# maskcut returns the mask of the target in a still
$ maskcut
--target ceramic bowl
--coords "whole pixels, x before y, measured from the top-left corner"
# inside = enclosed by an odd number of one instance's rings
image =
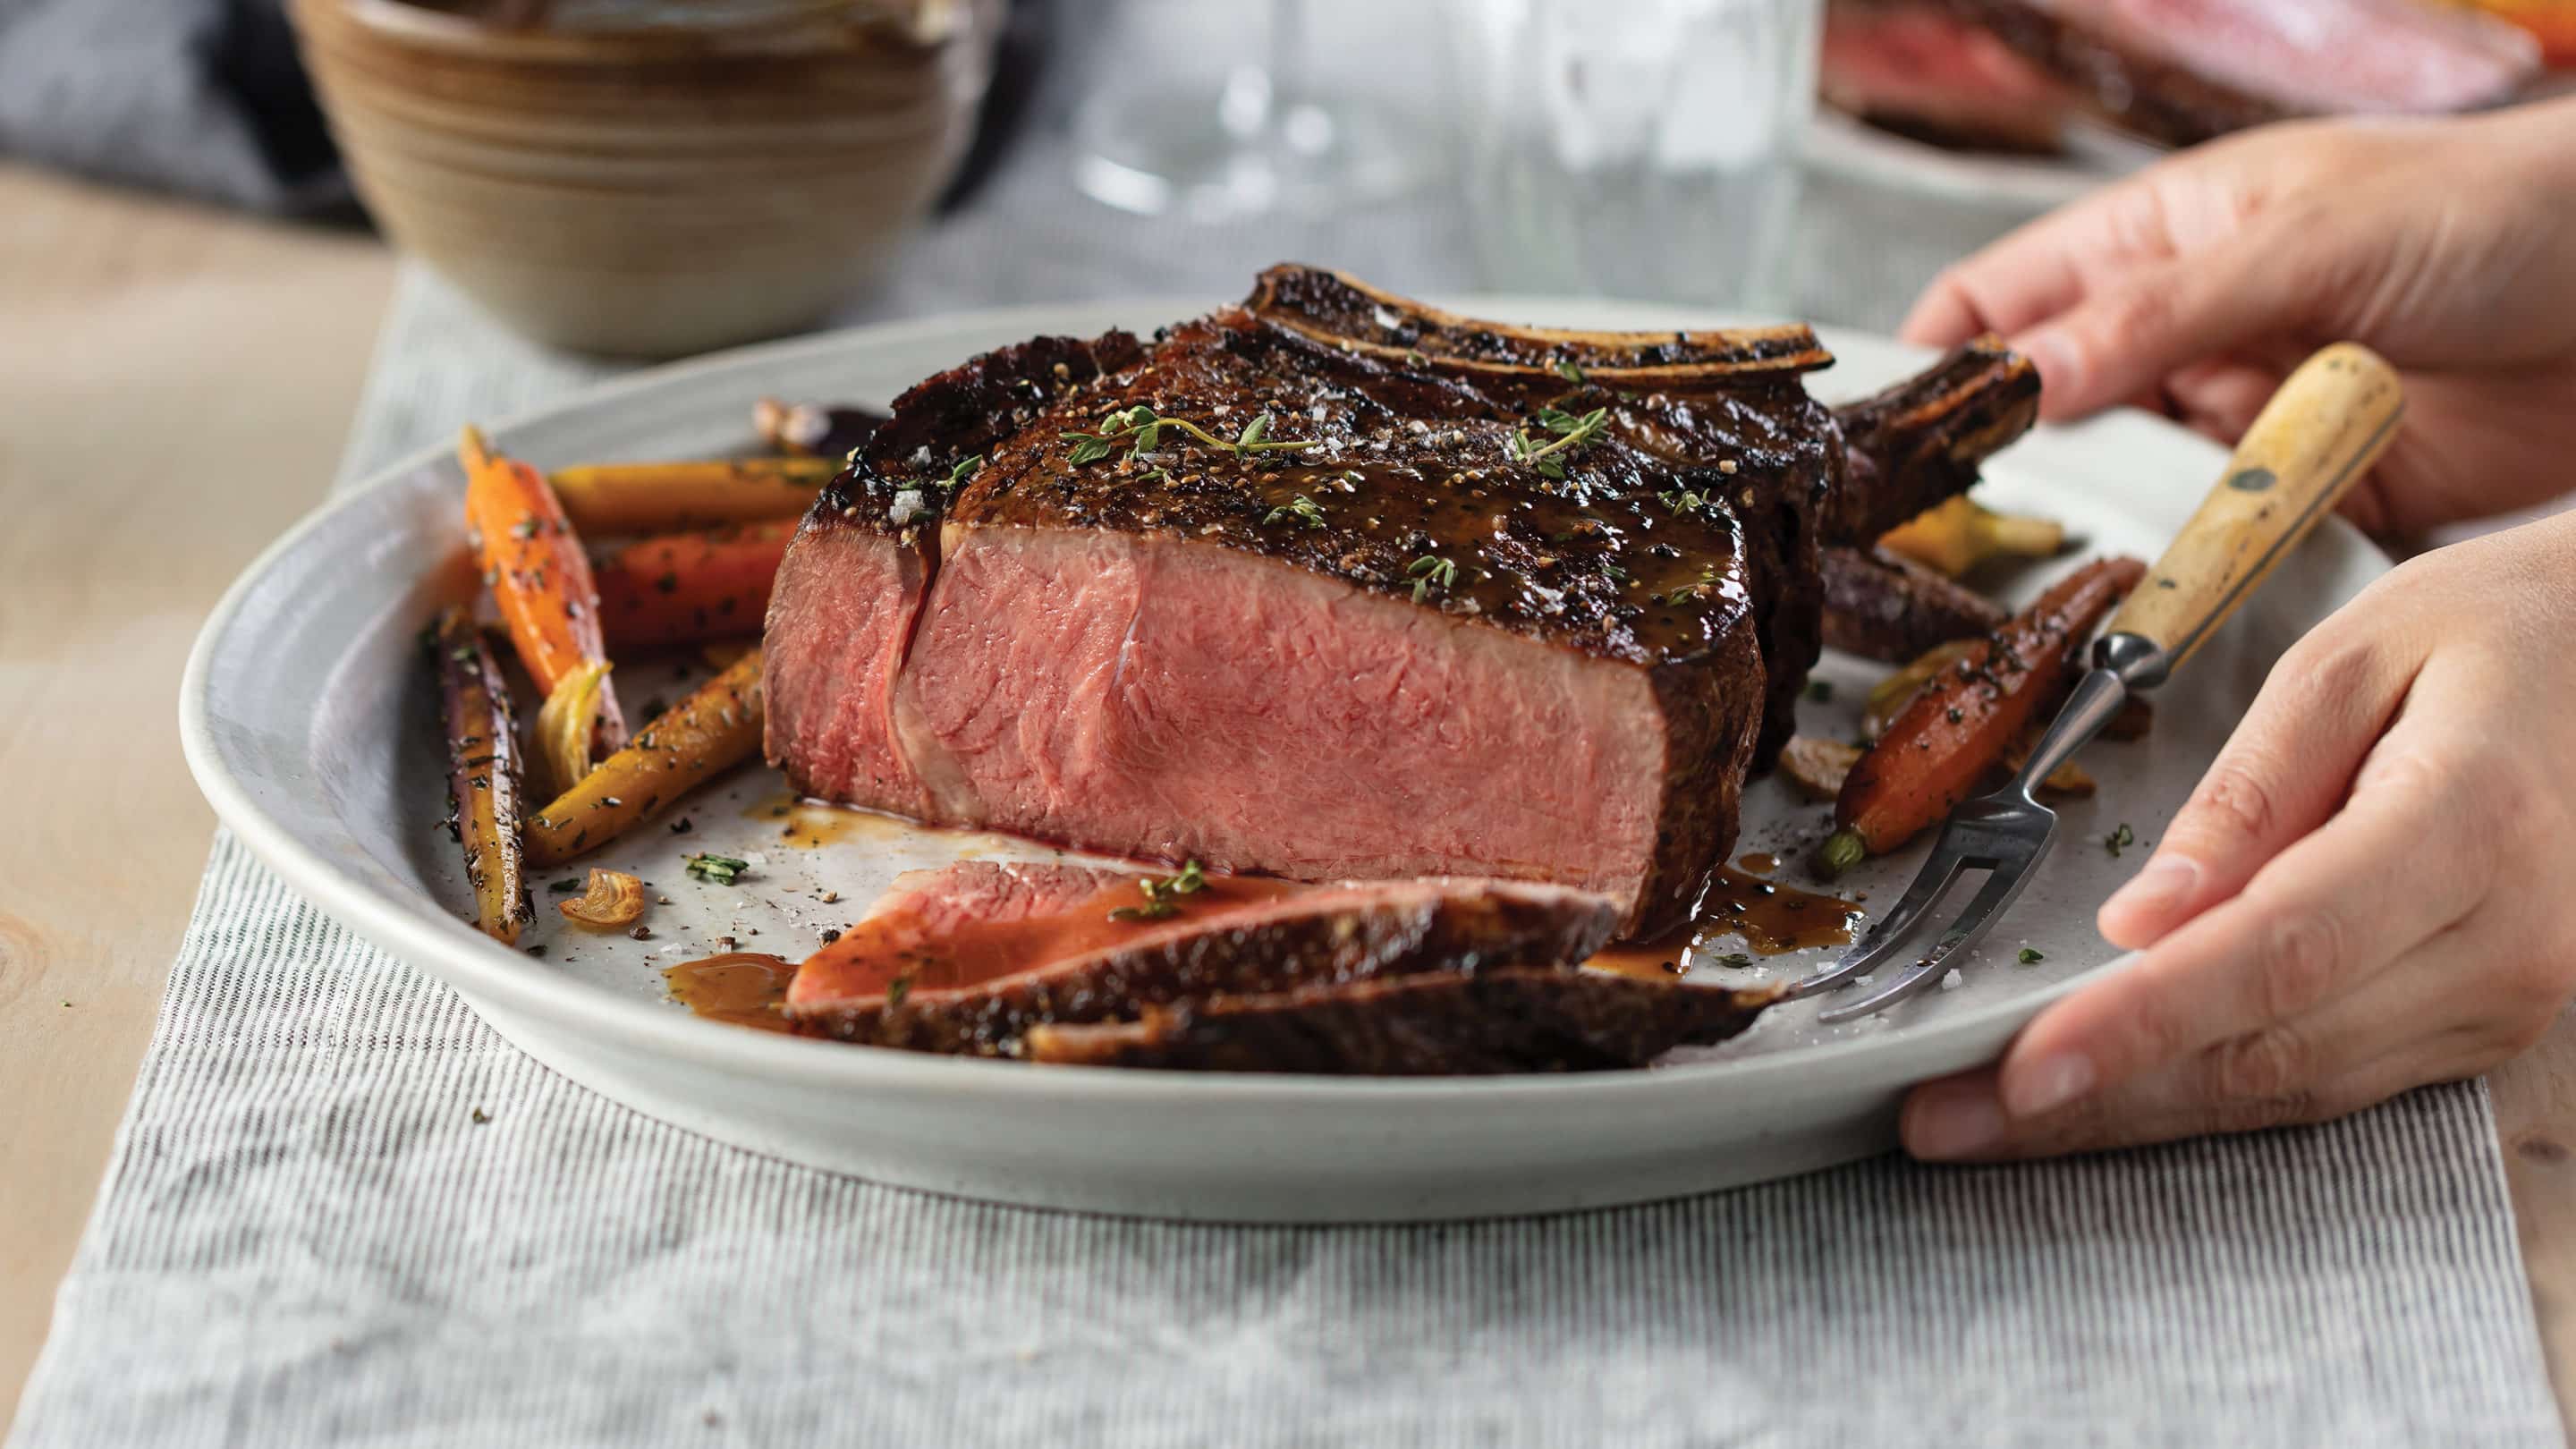
[[[666,357],[803,329],[880,275],[926,212],[965,149],[989,72],[999,0],[730,0],[716,4],[556,3],[541,25],[516,27],[408,0],[294,0],[291,7],[307,66],[362,197],[379,224],[515,330],[550,344],[606,354]]]

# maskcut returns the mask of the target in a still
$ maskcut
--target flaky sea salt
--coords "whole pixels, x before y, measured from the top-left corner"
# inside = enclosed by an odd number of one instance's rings
[[[1962,974],[1957,968],[1952,968],[1945,973],[1940,984],[1940,989],[1945,991],[1954,990],[1961,986],[1963,982]]]

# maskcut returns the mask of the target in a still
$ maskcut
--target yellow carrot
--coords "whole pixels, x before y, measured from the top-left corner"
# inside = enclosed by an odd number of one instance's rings
[[[677,800],[711,776],[759,753],[763,726],[762,655],[757,648],[639,731],[630,742],[528,822],[527,847],[530,859],[538,865],[557,866],[603,844]]]
[[[595,535],[661,533],[795,517],[803,512],[842,465],[839,459],[798,457],[576,466],[555,471],[550,480],[568,516],[578,528]]]

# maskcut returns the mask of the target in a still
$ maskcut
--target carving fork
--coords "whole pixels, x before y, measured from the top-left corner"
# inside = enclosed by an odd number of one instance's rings
[[[1891,961],[1950,886],[1967,872],[1985,870],[1987,879],[1962,914],[1896,978],[1865,998],[1827,1010],[1819,1018],[1828,1024],[1874,1014],[1923,991],[1943,977],[1951,961],[1983,937],[2022,890],[2052,843],[2058,817],[2034,798],[2033,789],[2101,730],[2131,692],[2156,688],[2182,664],[2359,480],[2390,443],[2404,408],[2398,377],[2385,361],[2357,343],[2330,344],[2303,363],[2271,398],[2232,454],[2225,473],[2093,646],[2092,666],[2019,772],[2000,789],[1962,802],[1949,817],[1926,863],[1899,902],[1839,962],[1789,989],[1793,998],[1840,986]]]

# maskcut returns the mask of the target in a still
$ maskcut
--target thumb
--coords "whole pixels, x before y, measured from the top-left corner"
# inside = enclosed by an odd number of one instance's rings
[[[2223,244],[2131,272],[2114,285],[2012,338],[2012,346],[2032,360],[2042,377],[2042,414],[2053,421],[2082,416],[2140,394],[2152,395],[2172,372],[2276,335],[2303,330],[2314,309],[2320,269],[2300,266],[2295,241],[2277,224],[2253,223]]]

